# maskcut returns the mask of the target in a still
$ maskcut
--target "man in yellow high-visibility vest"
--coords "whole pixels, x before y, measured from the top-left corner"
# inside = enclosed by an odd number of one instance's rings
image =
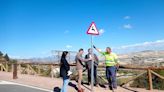
[[[116,54],[112,52],[111,48],[109,47],[106,48],[106,52],[103,52],[98,49],[94,46],[93,46],[95,49],[103,55],[105,56],[105,60],[106,70],[106,75],[109,85],[110,90],[112,90],[114,89],[112,88],[117,89],[116,72],[117,68],[119,67],[118,58]]]

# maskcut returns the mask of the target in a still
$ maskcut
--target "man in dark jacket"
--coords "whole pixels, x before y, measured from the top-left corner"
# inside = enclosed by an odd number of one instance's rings
[[[93,56],[94,62],[94,85],[97,86],[98,86],[97,75],[97,70],[98,62],[98,58],[95,53],[94,55],[93,53],[94,58]],[[88,83],[90,86],[91,80],[91,70],[92,62],[86,62],[86,67],[88,71]],[[89,54],[85,55],[85,59],[87,59],[91,57],[92,56],[92,52],[91,48],[88,49],[88,53]]]

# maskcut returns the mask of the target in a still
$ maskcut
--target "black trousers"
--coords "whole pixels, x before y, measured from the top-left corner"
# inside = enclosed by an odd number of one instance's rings
[[[94,84],[97,85],[98,84],[97,77],[97,66],[94,66]],[[91,69],[88,69],[88,83],[91,83]]]

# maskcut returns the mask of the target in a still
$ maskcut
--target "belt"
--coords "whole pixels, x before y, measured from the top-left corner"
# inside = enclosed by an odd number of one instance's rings
[[[106,66],[106,68],[114,67],[116,66]]]

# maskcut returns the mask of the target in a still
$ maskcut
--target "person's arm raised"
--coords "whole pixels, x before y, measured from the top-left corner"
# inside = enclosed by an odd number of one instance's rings
[[[96,49],[95,45],[93,45],[93,48],[100,53],[102,52],[97,48]]]

